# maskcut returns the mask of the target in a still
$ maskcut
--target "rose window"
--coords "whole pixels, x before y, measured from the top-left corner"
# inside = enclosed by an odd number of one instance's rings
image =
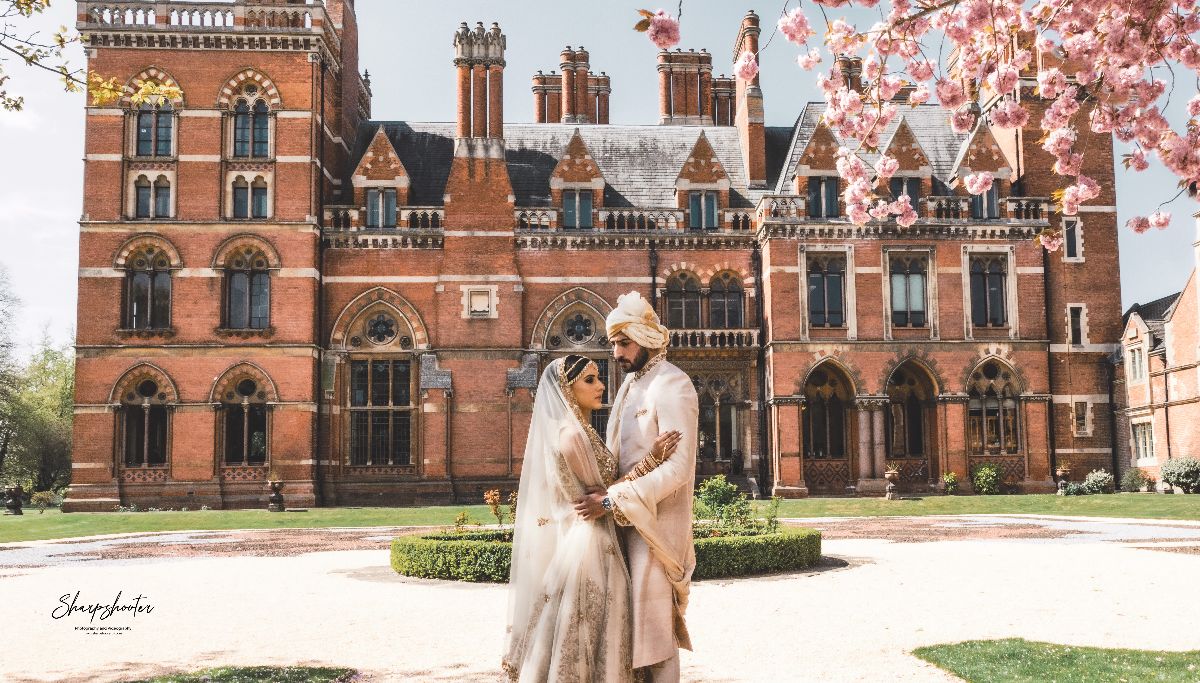
[[[367,337],[372,343],[379,344],[384,344],[389,342],[396,337],[396,321],[392,318],[384,314],[380,314],[368,321],[367,326]]]
[[[578,345],[586,342],[593,338],[594,334],[594,328],[592,320],[582,314],[579,314],[567,320],[564,325],[564,334],[572,343]]]

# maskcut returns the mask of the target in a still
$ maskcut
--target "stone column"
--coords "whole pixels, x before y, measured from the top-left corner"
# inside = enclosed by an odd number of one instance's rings
[[[886,445],[884,412],[888,405],[886,401],[879,401],[874,404],[872,413],[873,419],[874,474],[878,477],[882,475],[886,467]]]
[[[868,404],[859,401],[857,405],[858,439],[858,465],[859,469],[858,480],[864,480],[874,478],[874,472],[872,464],[872,458],[873,448],[871,436],[872,430],[872,412]]]

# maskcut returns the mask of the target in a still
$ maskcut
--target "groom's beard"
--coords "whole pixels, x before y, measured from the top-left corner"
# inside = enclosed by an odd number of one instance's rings
[[[640,371],[647,363],[650,358],[650,354],[645,348],[641,348],[633,361],[622,359],[618,361],[624,373],[636,372]]]

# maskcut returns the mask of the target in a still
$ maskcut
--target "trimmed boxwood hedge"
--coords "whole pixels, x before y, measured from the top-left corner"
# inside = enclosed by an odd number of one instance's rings
[[[511,558],[511,531],[481,531],[465,533],[444,533],[417,535],[394,539],[391,548],[391,565],[397,573],[408,576],[476,582],[508,582]],[[778,532],[751,536],[724,536],[695,539],[697,563],[694,579],[704,579],[743,576],[763,573],[801,569],[817,564],[821,555],[821,533],[815,530],[783,527]]]

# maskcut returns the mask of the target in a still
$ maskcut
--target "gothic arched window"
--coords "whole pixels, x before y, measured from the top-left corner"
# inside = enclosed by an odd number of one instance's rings
[[[667,326],[672,329],[696,329],[701,327],[701,291],[699,279],[687,272],[681,272],[669,278],[666,290]]]
[[[124,328],[134,330],[158,330],[170,328],[171,315],[171,286],[170,260],[163,250],[153,246],[146,246],[130,255],[126,263],[124,307]]]
[[[1002,455],[1019,453],[1020,449],[1019,416],[1017,395],[1011,371],[996,360],[990,360],[972,374],[968,403],[968,452],[974,454]]]
[[[269,450],[268,409],[266,402],[266,393],[256,380],[247,377],[235,382],[220,398],[223,415],[222,425],[223,461],[225,465],[261,465],[267,463]]]
[[[170,102],[164,102],[156,107],[148,102],[141,104],[136,113],[136,143],[135,154],[140,157],[168,157],[173,155],[173,135],[174,113]]]
[[[812,370],[805,387],[806,411],[804,421],[804,455],[808,458],[843,458],[847,457],[846,442],[846,411],[850,404],[849,382],[838,372],[825,366]]]
[[[710,290],[710,327],[718,329],[740,328],[744,326],[744,305],[743,290],[736,274],[729,272],[725,272],[713,278]]]
[[[125,467],[152,467],[167,465],[168,433],[169,416],[166,405],[167,394],[159,382],[151,378],[144,378],[122,393],[120,411],[121,415],[123,462]]]
[[[268,259],[263,252],[252,247],[235,249],[225,260],[225,290],[224,327],[228,329],[266,329],[270,323],[270,279]]]
[[[233,130],[233,158],[269,158],[271,149],[270,141],[271,135],[271,113],[270,108],[260,91],[258,85],[250,84],[243,88],[238,99],[234,101],[232,108]]]

